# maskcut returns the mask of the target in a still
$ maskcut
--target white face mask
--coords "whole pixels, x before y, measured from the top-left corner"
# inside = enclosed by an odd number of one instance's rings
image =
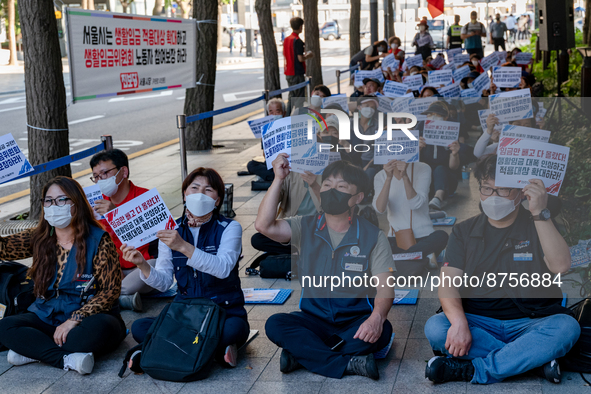
[[[370,107],[364,107],[360,109],[360,113],[362,117],[366,118],[370,118],[374,115],[375,111],[374,108]]]
[[[514,211],[516,206],[513,200],[497,196],[491,196],[484,200],[481,199],[481,205],[484,212],[490,219],[495,220],[500,220],[506,217]]]
[[[283,118],[283,116],[281,115],[272,115],[274,116],[274,120],[278,120]]]
[[[420,32],[425,32],[426,28],[425,26],[420,26],[419,28]]]
[[[394,50],[398,48],[398,44],[392,44],[392,49],[394,49]]]
[[[116,183],[116,178],[120,171],[120,169],[115,176],[108,178],[104,180],[99,180],[97,183],[99,187],[102,194],[108,197],[112,196],[117,192],[119,184],[124,180],[122,179],[120,183]]]
[[[442,120],[444,119],[441,115],[433,114],[428,114],[427,117],[428,120]]]
[[[476,67],[478,67],[479,63],[479,61],[477,59],[473,59],[475,60],[472,60],[472,64]]]
[[[417,74],[417,71],[413,71],[409,74],[412,76]]]
[[[312,95],[311,97],[310,104],[315,107],[321,107],[322,103],[322,97],[321,97],[318,95]]]
[[[44,217],[47,222],[51,226],[61,229],[68,227],[71,222],[72,218],[71,211],[71,205],[67,204],[63,206],[57,206],[53,205],[49,207],[44,207]]]
[[[216,200],[202,193],[194,193],[186,196],[186,207],[193,216],[200,217],[206,215],[212,211],[213,211],[216,206]]]

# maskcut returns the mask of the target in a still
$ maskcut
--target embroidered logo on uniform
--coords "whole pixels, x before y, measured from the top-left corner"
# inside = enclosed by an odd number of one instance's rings
[[[359,255],[360,251],[360,248],[357,246],[352,246],[350,250],[350,254],[355,257]]]
[[[515,244],[515,249],[517,250],[525,248],[529,246],[530,245],[530,241],[528,240],[524,241],[522,241],[516,245]]]
[[[363,270],[363,266],[362,264],[354,263],[345,263],[345,270],[348,271],[353,271],[362,272]]]
[[[446,267],[450,264],[447,262],[446,262],[442,264],[444,265],[442,266]]]

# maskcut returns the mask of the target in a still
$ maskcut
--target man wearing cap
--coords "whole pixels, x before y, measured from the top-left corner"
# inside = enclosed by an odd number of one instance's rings
[[[415,54],[421,54],[423,59],[424,60],[431,55],[431,49],[434,45],[432,38],[428,30],[429,27],[426,19],[422,19],[418,25],[419,31],[414,37],[411,46],[417,47]]]
[[[381,93],[382,85],[382,84],[379,79],[375,78],[366,78],[363,80],[364,88],[364,95],[374,95],[377,93]]]
[[[486,37],[486,29],[484,25],[476,19],[478,15],[476,11],[472,11],[470,15],[471,19],[462,29],[461,33],[461,37],[464,41],[464,45],[466,50],[468,54],[476,53],[480,55],[480,59],[484,57],[482,41],[482,37]]]

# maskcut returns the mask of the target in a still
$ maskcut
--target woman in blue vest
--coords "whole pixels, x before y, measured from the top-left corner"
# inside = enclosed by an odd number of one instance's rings
[[[0,320],[0,342],[10,349],[7,356],[8,362],[13,365],[22,365],[39,361],[67,370],[75,370],[81,374],[91,373],[94,365],[94,354],[104,354],[116,349],[127,333],[125,325],[119,314],[118,300],[121,288],[121,273],[117,252],[112,240],[97,221],[80,185],[74,179],[59,176],[48,182],[42,192],[43,210],[38,227],[0,239],[0,259],[19,260],[32,257],[33,262],[28,274],[34,282],[34,294],[37,298],[28,308],[28,313],[6,317]]]
[[[179,227],[175,230],[163,230],[156,233],[160,241],[156,265],[153,269],[134,248],[124,244],[121,248],[125,259],[137,265],[141,271],[140,278],[147,284],[161,291],[166,291],[171,287],[176,277],[178,287],[176,299],[199,298],[210,298],[226,310],[226,318],[219,347],[216,353],[216,360],[226,366],[235,367],[237,362],[237,349],[246,342],[250,330],[244,305],[245,303],[238,272],[238,262],[242,247],[242,230],[239,223],[221,216],[219,212],[225,193],[224,183],[221,177],[214,169],[200,167],[189,174],[182,184],[182,190],[185,207],[183,214],[177,221]],[[142,343],[155,318],[146,318],[135,321],[132,327],[132,334],[137,343]],[[138,364],[140,353],[132,355],[129,367],[133,370]]]

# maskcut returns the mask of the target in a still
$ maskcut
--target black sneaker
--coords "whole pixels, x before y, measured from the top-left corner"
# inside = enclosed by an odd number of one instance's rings
[[[379,380],[379,373],[375,359],[373,353],[365,356],[352,356],[347,366],[345,373],[349,375],[358,375],[368,377],[374,380]]]
[[[561,383],[562,375],[561,370],[559,364],[556,360],[553,360],[543,365],[537,369],[537,374],[552,383],[558,384]]]
[[[471,381],[474,374],[474,367],[471,361],[453,358],[441,357],[437,356],[430,359],[426,367],[425,373],[425,377],[435,383],[442,383],[452,381]]]
[[[288,350],[282,349],[280,360],[280,371],[283,373],[289,373],[294,371],[303,367],[294,357]]]

